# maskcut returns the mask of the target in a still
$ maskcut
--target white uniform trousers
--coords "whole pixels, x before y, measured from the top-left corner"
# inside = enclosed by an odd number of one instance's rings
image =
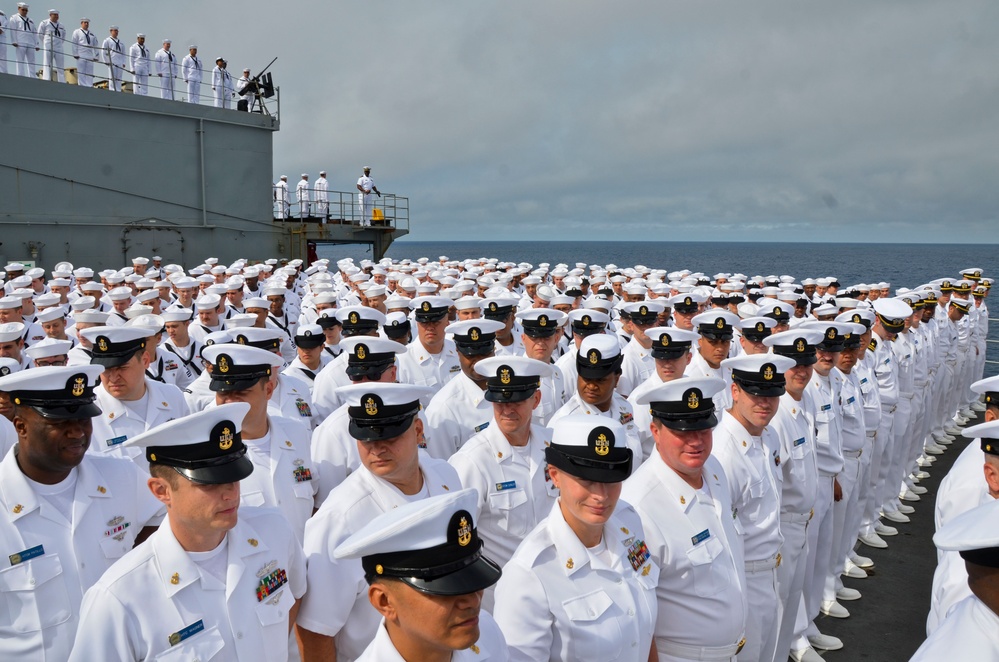
[[[879,498],[882,509],[893,511],[898,509],[895,503],[902,478],[902,472],[906,454],[908,450],[908,441],[906,437],[911,417],[912,393],[900,393],[893,423],[893,439],[890,460],[884,483],[879,481]]]
[[[869,508],[865,515],[862,530],[866,533],[873,533],[880,516],[880,511],[882,503],[882,487],[887,477],[888,468],[892,443],[894,418],[894,405],[882,407],[882,416],[872,457],[870,480],[873,494],[869,503]]]
[[[27,77],[34,77],[36,69],[36,51],[34,46],[27,46],[19,45],[15,47],[15,54],[17,75]]]
[[[844,467],[837,477],[842,493],[841,500],[832,504],[833,527],[831,541],[830,563],[827,567],[827,574],[823,594],[823,600],[836,600],[836,581],[844,567],[846,558],[856,541],[857,528],[847,529],[847,519],[850,513],[857,509],[859,491],[857,487],[860,474],[860,456],[862,451],[844,451]]]
[[[164,76],[158,78],[160,89],[161,98],[163,99],[174,100],[174,79],[170,76]]]
[[[187,98],[188,102],[196,104],[200,103],[200,93],[201,81],[189,80],[187,83]]]
[[[84,57],[80,57],[76,62],[77,74],[77,85],[84,87],[93,87],[93,61]]]
[[[746,591],[747,603],[746,626],[746,644],[737,656],[739,662],[773,661],[776,648],[783,610],[778,587],[777,558],[764,561],[746,561]]]
[[[820,474],[818,478],[814,515],[807,528],[807,554],[803,589],[804,611],[796,621],[793,648],[803,648],[808,645],[807,639],[803,645],[796,645],[799,640],[804,639],[806,630],[818,615],[823,592],[825,576],[831,554],[830,541],[832,534],[832,524],[833,476]]]
[[[148,86],[149,74],[137,74],[133,74],[133,94],[144,96],[148,94]]]
[[[782,560],[777,572],[779,594],[783,610],[779,628],[774,659],[783,661],[790,650],[801,600],[807,563],[807,531],[811,514],[783,513],[781,517],[781,533],[784,539],[781,549]]]
[[[52,71],[54,68],[58,82],[65,82],[63,53],[56,49],[61,48],[62,44],[62,39],[57,40],[53,39],[57,43],[52,47],[46,47],[41,50],[43,70],[42,79],[47,81],[51,80]],[[42,38],[43,44],[46,39]]]
[[[372,202],[372,195],[358,192],[358,208],[360,216],[360,222],[362,226],[371,226]]]

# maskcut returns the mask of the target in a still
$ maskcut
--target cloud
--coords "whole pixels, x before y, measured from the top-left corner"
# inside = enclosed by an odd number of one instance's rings
[[[991,28],[999,23],[999,6],[986,0],[814,3],[608,2],[408,3],[373,0],[363,3],[197,3],[185,0],[166,5],[113,1],[63,4],[64,22],[89,11],[96,31],[114,20],[127,36],[144,30],[153,44],[170,35],[178,45],[197,40],[204,55],[224,54],[234,70],[262,66],[277,54],[273,75],[281,90],[281,131],[275,135],[275,174],[328,171],[334,189],[351,190],[363,164],[371,164],[380,189],[411,198],[413,239],[599,239],[613,226],[615,237],[768,239],[937,241],[939,223],[965,228],[950,240],[993,241],[999,198],[995,184],[999,136],[993,114],[999,100],[999,45]]]

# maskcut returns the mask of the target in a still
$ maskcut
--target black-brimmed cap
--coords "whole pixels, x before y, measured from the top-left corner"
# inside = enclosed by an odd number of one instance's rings
[[[520,323],[526,336],[537,338],[548,337],[560,332],[561,324],[566,320],[566,314],[554,309],[542,308],[533,308],[516,314]]]
[[[79,366],[59,366],[39,367],[14,373],[8,373],[0,379],[0,391],[8,394],[12,403],[17,406],[30,407],[44,418],[57,420],[76,419],[88,419],[101,414],[101,410],[95,403],[94,389],[104,368],[100,365],[83,365]]]
[[[427,323],[439,321],[447,317],[452,302],[449,298],[440,296],[422,296],[412,300],[410,306],[414,312],[414,318],[419,323]]]
[[[117,367],[126,363],[136,354],[143,351],[149,339],[155,333],[150,329],[139,327],[117,326],[100,326],[84,329],[79,333],[93,344],[90,349],[91,363],[109,368]]]
[[[722,367],[731,370],[732,380],[743,390],[751,394],[762,397],[779,397],[785,393],[786,380],[784,374],[786,370],[795,367],[796,363],[793,359],[772,354],[744,354],[737,357],[726,359],[721,363]]]
[[[268,378],[283,365],[283,359],[273,352],[253,346],[226,343],[213,345],[202,352],[202,357],[212,365],[209,389],[214,392],[242,391],[254,387],[261,379]]]
[[[699,334],[706,338],[717,340],[729,340],[733,338],[735,326],[740,322],[739,317],[730,312],[717,309],[704,312],[694,317],[691,321]]]
[[[503,323],[486,319],[472,319],[452,323],[445,328],[445,333],[451,334],[457,351],[467,357],[491,355],[495,350],[496,333],[506,327]]]
[[[340,346],[347,354],[347,365],[345,370],[347,377],[354,381],[364,378],[376,379],[386,370],[394,365],[397,355],[406,353],[406,346],[392,340],[376,337],[357,336],[341,340]]]
[[[548,463],[565,472],[583,480],[605,483],[616,483],[625,480],[631,473],[633,453],[626,445],[626,432],[623,426],[615,420],[583,414],[576,414],[561,418],[553,425],[551,443],[545,450],[545,456]]]
[[[654,359],[667,360],[673,360],[690,353],[693,344],[698,338],[698,334],[692,331],[683,330],[676,327],[655,327],[644,332],[652,340],[651,354]]]
[[[241,438],[241,424],[251,405],[243,402],[234,402],[220,405],[162,424],[123,442],[122,447],[144,448],[147,461],[152,465],[162,465],[171,467],[187,479],[199,484],[225,484],[237,482],[249,476],[253,470],[253,464],[246,455],[247,449]]]
[[[677,431],[694,431],[714,428],[718,422],[712,398],[726,387],[724,381],[719,378],[700,378],[684,377],[663,384],[639,396],[636,400],[636,404],[648,405],[652,416],[660,421],[664,426]]]
[[[487,387],[483,396],[487,401],[497,403],[513,403],[528,399],[538,390],[542,378],[551,375],[553,370],[552,366],[536,360],[521,356],[503,356],[484,359],[475,364],[475,371],[486,378]]]
[[[606,334],[596,334],[585,337],[580,345],[576,358],[577,375],[585,379],[601,379],[611,374],[620,372],[623,360],[620,344],[616,337]]]
[[[395,438],[407,431],[410,427],[421,408],[420,398],[425,397],[432,393],[432,389],[408,384],[372,382],[371,383],[353,384],[339,389],[340,396],[348,406],[347,412],[349,417],[348,430],[354,439],[364,442],[370,442]]]
[[[793,359],[797,365],[812,365],[817,362],[816,345],[823,339],[823,333],[818,330],[797,328],[775,334],[762,341],[769,347],[775,355],[782,356]]]

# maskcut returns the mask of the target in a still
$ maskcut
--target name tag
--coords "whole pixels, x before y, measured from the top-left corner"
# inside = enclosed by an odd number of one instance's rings
[[[454,365],[456,366],[452,366],[449,370],[450,373],[455,373],[459,371],[460,369],[460,365]]]
[[[170,646],[175,646],[185,640],[204,630],[204,625],[203,620],[199,620],[187,626],[181,630],[169,635],[168,639]]]
[[[865,376],[865,378],[862,378],[860,381],[861,384],[865,384],[869,381],[868,380]]]
[[[697,534],[691,538],[693,545],[697,545],[706,540],[710,538],[710,532],[707,528],[705,530]]]
[[[884,364],[887,365],[890,363],[891,359],[890,358],[886,358],[888,359],[885,359]]]
[[[505,481],[507,482],[496,483],[495,486],[497,491],[503,491],[517,488],[516,487],[516,481]]]
[[[821,411],[827,411],[831,409],[831,404],[824,404],[826,405],[822,405],[820,408]]]
[[[852,396],[848,398],[847,403],[848,404],[850,404],[854,402],[856,397]]]
[[[793,445],[795,447],[805,444],[806,438],[804,437],[794,440]]]
[[[122,443],[127,440],[127,435],[123,435],[118,437],[105,440],[108,447],[113,447]]]
[[[490,425],[489,421],[486,422],[473,428],[475,433],[481,432],[481,431],[485,429]]]
[[[15,566],[19,564],[34,558],[39,557],[44,555],[44,550],[43,545],[39,545],[9,556],[11,566]]]

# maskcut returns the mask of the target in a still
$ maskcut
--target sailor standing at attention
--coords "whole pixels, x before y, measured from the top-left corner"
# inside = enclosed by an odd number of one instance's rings
[[[129,54],[130,61],[133,77],[133,94],[144,96],[148,94],[148,81],[150,70],[150,54],[148,50],[144,45],[146,36],[142,33],[139,33],[135,44],[130,47]]]
[[[110,34],[104,41],[102,45],[102,60],[109,70],[109,89],[120,92],[123,72],[126,64],[126,56],[124,48],[118,38],[119,28],[113,24],[109,30]]]
[[[72,44],[73,56],[76,62],[78,86],[93,87],[93,64],[98,61],[98,46],[96,36],[89,29],[90,22],[89,18],[82,18],[80,24],[80,28],[76,29],[72,36]]]
[[[163,517],[163,508],[145,489],[146,476],[132,463],[85,453],[91,441],[91,417],[100,414],[92,393],[102,368],[98,366],[39,367],[0,378],[0,389],[9,396],[18,443],[0,462],[0,508],[6,515],[0,519],[0,540],[4,544],[3,599],[7,606],[0,616],[0,660],[67,660],[80,618],[83,593],[139,540],[149,535]]]
[[[358,209],[360,216],[360,224],[363,226],[371,226],[372,203],[371,194],[374,191],[380,198],[381,194],[370,176],[371,169],[368,165],[363,168],[363,175],[357,181],[356,187],[359,192],[358,197]]]
[[[227,70],[227,62],[221,56],[215,59],[216,65],[212,73],[212,88],[214,95],[214,106],[217,108],[222,108],[226,109],[230,108],[233,95],[234,87],[231,75]]]
[[[719,378],[688,377],[665,383],[639,397],[635,404],[650,407],[656,451],[626,481],[620,497],[639,511],[650,557],[660,569],[657,589],[658,613],[655,629],[655,641],[659,662],[714,660],[731,662],[746,643],[745,571],[741,530],[724,470],[712,455],[712,429],[718,423],[712,398],[726,386]]]
[[[182,76],[187,86],[187,101],[196,104],[200,102],[200,88],[203,75],[203,66],[201,61],[197,57],[198,47],[192,44],[189,48],[189,54],[182,59]]]
[[[155,57],[157,68],[157,74],[159,81],[161,98],[165,99],[174,100],[174,80],[177,76],[178,71],[178,67],[175,56],[170,49],[172,43],[170,39],[165,39],[162,43],[162,48],[156,53]]]
[[[326,171],[320,171],[319,176],[315,184],[315,215],[321,218],[324,223],[329,216],[328,187],[328,181],[326,178]]]
[[[59,11],[50,10],[48,19],[41,21],[38,26],[38,35],[42,51],[42,58],[43,68],[42,79],[48,81],[52,80],[52,71],[55,70],[57,82],[65,82],[63,56],[63,43],[66,39],[66,30],[59,22]]]
[[[270,509],[239,507],[240,481],[248,477],[254,468],[241,437],[241,423],[250,406],[245,403],[230,403],[161,425],[129,441],[142,451],[150,467],[149,490],[167,508],[167,517],[155,534],[109,569],[85,596],[80,626],[70,659],[74,662],[160,660],[226,660],[280,662],[288,660],[288,637],[306,587],[305,557],[284,516]]]
[[[22,2],[17,5],[18,13],[11,18],[8,23],[9,41],[15,48],[15,56],[17,71],[17,75],[27,77],[34,77],[36,66],[36,53],[39,49],[37,45],[36,28],[34,23],[28,16],[29,5]]]
[[[296,195],[299,206],[299,217],[303,219],[311,215],[310,204],[310,195],[309,178],[308,174],[303,173],[296,187]]]

